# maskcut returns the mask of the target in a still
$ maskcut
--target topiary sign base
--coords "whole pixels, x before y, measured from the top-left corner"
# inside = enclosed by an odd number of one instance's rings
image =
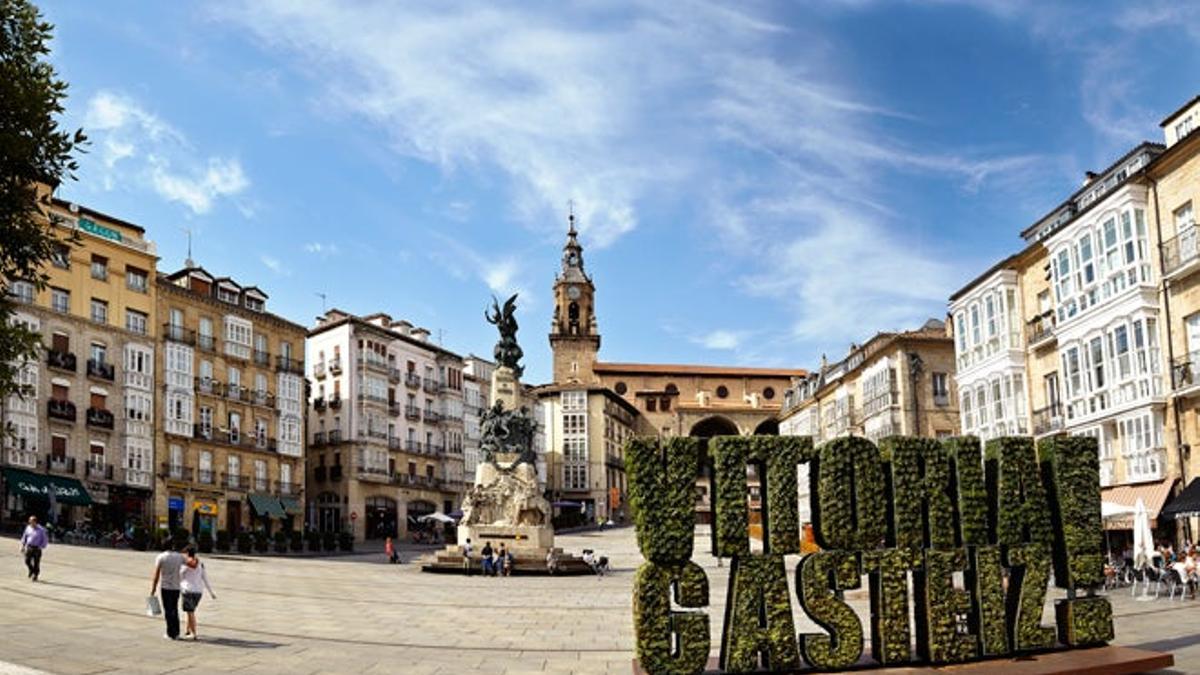
[[[1013,675],[1014,668],[1022,674],[1053,675],[1081,674],[1086,675],[1127,675],[1154,671],[1174,667],[1174,659],[1171,654],[1120,646],[1099,647],[1037,654],[1011,659],[999,659],[947,666],[921,666],[879,667],[871,660],[864,658],[860,663],[860,668],[870,668],[871,675],[914,675],[922,673],[953,673],[957,675]],[[704,673],[718,675],[719,659],[712,656]],[[636,675],[649,675],[634,658],[632,672]],[[811,668],[785,672],[814,672]]]

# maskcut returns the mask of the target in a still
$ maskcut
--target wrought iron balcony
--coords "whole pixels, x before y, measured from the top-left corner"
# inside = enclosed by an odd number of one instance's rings
[[[406,386],[410,388],[419,389],[421,386],[422,380],[420,376],[412,372],[405,373],[404,381]]]
[[[248,474],[240,474],[222,473],[221,486],[228,489],[234,489],[245,490],[249,488],[250,482]]]
[[[88,479],[97,480],[112,480],[113,476],[113,465],[104,462],[88,460],[86,470],[86,475]]]
[[[225,384],[210,377],[197,377],[194,381],[196,390],[198,393],[215,396],[225,396]]]
[[[74,353],[62,351],[58,351],[51,348],[47,350],[46,362],[49,367],[61,370],[73,372],[77,371],[77,359]]]
[[[423,412],[423,416],[424,420],[428,423],[435,424],[439,422],[443,417],[436,411],[431,409],[425,409]]]
[[[278,495],[285,496],[297,495],[299,492],[300,485],[294,482],[277,480],[275,483],[275,490]]]
[[[304,375],[303,361],[294,359],[284,356],[277,356],[275,362],[277,371],[290,373],[300,375]]]
[[[313,400],[313,406],[315,410],[320,411],[325,410],[327,406],[326,401],[324,397],[318,397]]]
[[[407,419],[416,421],[421,419],[421,412],[419,407],[413,405],[409,405],[405,407],[405,416]]]
[[[73,457],[59,456],[50,456],[47,461],[49,471],[54,473],[73,476],[76,472],[76,459]]]
[[[340,409],[342,402],[340,395],[335,394],[329,398],[328,404],[330,409],[335,410]]]
[[[420,441],[414,440],[406,440],[404,449],[409,452],[419,454],[423,452],[423,445]]]
[[[1183,228],[1181,233],[1161,244],[1163,259],[1163,276],[1168,279],[1185,276],[1200,267],[1200,239],[1194,226],[1189,225]]]
[[[1026,341],[1029,347],[1036,347],[1051,343],[1055,338],[1056,315],[1053,311],[1049,311],[1029,321],[1026,325]]]
[[[107,363],[90,358],[87,362],[87,375],[90,377],[110,381],[115,381],[115,368],[113,364]]]
[[[320,361],[315,363],[314,362],[313,371],[314,378],[319,379],[324,379],[326,375],[326,365],[324,361]]]
[[[395,383],[400,382],[402,376],[402,372],[397,368],[388,366],[388,378],[390,382]]]
[[[214,336],[201,334],[197,336],[197,346],[200,350],[212,353],[216,353],[216,341]]]
[[[200,484],[211,485],[215,484],[216,474],[212,469],[198,469],[196,473],[197,477],[197,482]]]
[[[393,436],[388,438],[388,445],[390,450],[398,450],[402,449],[402,442],[400,438]]]
[[[1033,431],[1034,435],[1039,435],[1055,433],[1061,431],[1064,427],[1063,407],[1061,403],[1056,403],[1033,411]]]
[[[312,447],[319,447],[325,445],[326,441],[326,433],[322,431],[323,432],[315,432],[313,438]]]
[[[340,355],[337,355],[330,359],[328,365],[330,374],[334,375],[338,375],[342,373],[342,365]]]
[[[86,425],[111,430],[114,428],[114,417],[112,412],[101,408],[89,407],[86,413]]]
[[[254,349],[253,352],[252,359],[255,364],[264,367],[269,367],[271,362],[271,357],[269,351]]]
[[[49,399],[47,402],[47,413],[49,418],[58,420],[75,422],[77,418],[77,413],[75,405],[71,402],[67,400]]]
[[[328,440],[329,444],[338,444],[342,442],[342,434],[340,430],[335,429],[328,432]]]
[[[396,401],[389,401],[388,406],[389,416],[399,416],[401,413],[401,404]]]
[[[425,378],[423,381],[423,386],[425,391],[431,393],[437,393],[440,389],[440,384],[438,380],[430,378]]]
[[[194,346],[196,343],[196,334],[194,330],[188,329],[180,325],[175,325],[168,322],[163,324],[162,333],[164,339]]]
[[[183,464],[176,464],[167,462],[160,465],[160,476],[165,479],[182,482],[191,482],[194,472],[194,468]]]

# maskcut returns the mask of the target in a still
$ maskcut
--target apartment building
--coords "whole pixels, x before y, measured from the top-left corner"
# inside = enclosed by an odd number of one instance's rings
[[[428,331],[382,313],[359,317],[336,309],[326,312],[309,332],[306,345],[311,379],[309,468],[310,520],[321,531],[352,531],[356,540],[407,537],[411,531],[432,527],[419,519],[435,512],[450,513],[459,506],[466,487],[464,476],[464,361],[460,356],[430,342]]]
[[[259,529],[298,528],[303,525],[304,483],[304,328],[267,311],[267,293],[255,286],[245,286],[228,277],[217,277],[189,260],[183,270],[158,276],[157,313],[162,322],[156,370],[163,418],[157,435],[160,452],[155,509],[161,525],[188,528],[196,535]]]
[[[153,374],[155,343],[153,290],[156,259],[155,247],[140,226],[55,198],[50,205],[48,227],[61,244],[46,271],[49,287],[37,293],[32,283],[14,279],[9,290],[20,306],[14,318],[44,336],[42,358],[24,364],[19,377],[33,393],[5,401],[0,415],[14,433],[3,438],[4,522],[15,522],[32,513],[69,528],[84,520],[99,528],[123,527],[127,522],[145,522],[151,514],[154,391]],[[47,497],[52,489],[56,496],[53,504]]]
[[[463,477],[467,486],[474,485],[476,468],[481,460],[481,418],[488,406],[490,398],[491,378],[495,368],[494,363],[473,355],[468,355],[464,360],[463,374],[464,378],[464,400]]]

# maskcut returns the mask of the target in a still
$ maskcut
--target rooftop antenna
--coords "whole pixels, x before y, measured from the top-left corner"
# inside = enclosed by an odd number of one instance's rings
[[[192,238],[193,232],[190,227],[181,227],[179,228],[186,233],[187,239],[187,256],[185,260],[185,267],[194,267],[195,264],[192,258]]]
[[[443,339],[445,330],[438,328],[437,331],[437,342],[439,346],[443,346]]]
[[[575,230],[575,218],[573,210],[574,203],[573,199],[568,199],[569,217],[569,231],[573,233]]]
[[[326,314],[326,303],[327,297],[325,293],[320,292],[316,292],[315,295],[321,298],[322,302],[322,315]]]

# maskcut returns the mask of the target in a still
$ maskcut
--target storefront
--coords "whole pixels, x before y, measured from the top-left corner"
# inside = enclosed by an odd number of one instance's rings
[[[204,499],[197,499],[193,501],[192,524],[191,532],[196,537],[204,532],[215,538],[217,531],[217,520],[219,513],[218,503],[214,500]]]
[[[4,485],[4,501],[3,518],[5,522],[20,523],[32,515],[47,523],[65,523],[67,527],[74,527],[75,521],[87,517],[86,510],[93,505],[93,499],[85,487],[78,480],[67,477],[37,474],[29,471],[5,467],[2,472]]]
[[[366,519],[366,531],[365,535],[367,539],[379,539],[398,536],[397,501],[388,497],[375,496],[367,498],[365,503]]]
[[[342,498],[335,492],[323,492],[318,495],[316,502],[316,515],[315,524],[318,531],[323,532],[340,532],[342,527]]]
[[[1128,485],[1119,485],[1101,488],[1101,502],[1122,507],[1129,513],[1133,513],[1139,501],[1144,505],[1152,527],[1156,543],[1175,540],[1176,534],[1175,520],[1169,518],[1158,519],[1178,480],[1171,478],[1159,481]],[[1105,518],[1104,523],[1108,545],[1119,551],[1132,544],[1133,515]]]
[[[248,498],[253,516],[253,530],[261,529],[269,535],[273,532],[272,519],[282,520],[286,515],[279,499],[273,496],[264,494],[249,494]]]
[[[299,529],[304,513],[304,507],[298,498],[284,496],[279,498],[280,504],[284,512],[284,517],[282,522],[282,526],[285,530],[289,530]]]

